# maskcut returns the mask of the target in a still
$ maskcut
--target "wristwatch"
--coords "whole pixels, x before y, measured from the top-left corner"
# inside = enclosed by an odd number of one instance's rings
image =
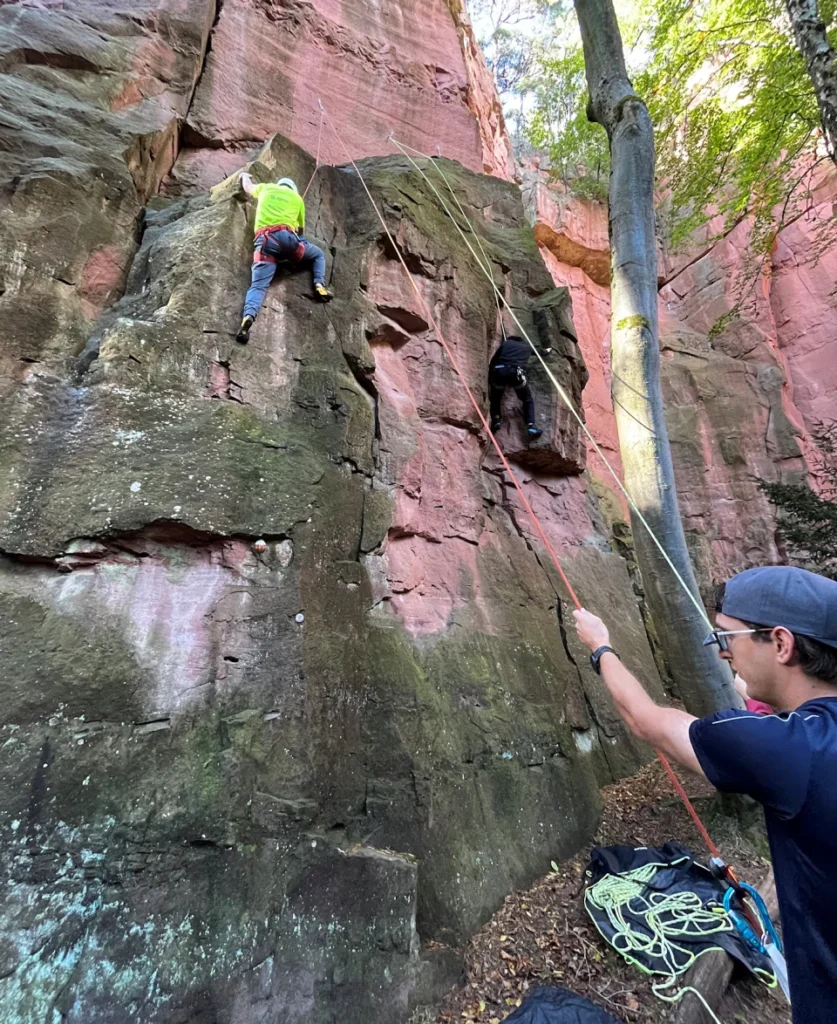
[[[590,657],[590,661],[593,668],[597,674],[601,674],[600,664],[600,660],[603,654],[607,652],[613,653],[617,658],[621,659],[617,652],[611,647],[607,645],[602,645],[593,652]]]

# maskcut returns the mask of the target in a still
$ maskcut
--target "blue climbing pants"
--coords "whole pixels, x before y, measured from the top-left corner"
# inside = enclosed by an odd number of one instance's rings
[[[296,267],[311,266],[314,284],[325,284],[326,263],[325,254],[318,246],[306,241],[303,255],[299,260],[293,261],[283,260],[278,262],[260,259],[262,238],[256,240],[256,252],[251,272],[251,284],[245,299],[243,314],[256,317],[263,303],[266,293],[279,265]]]

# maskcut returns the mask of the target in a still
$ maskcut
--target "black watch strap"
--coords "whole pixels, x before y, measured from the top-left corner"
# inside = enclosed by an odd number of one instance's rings
[[[618,659],[620,655],[611,647],[607,645],[602,645],[593,652],[590,657],[591,665],[598,675],[601,673],[600,664],[600,660],[603,654],[607,652],[613,653]]]

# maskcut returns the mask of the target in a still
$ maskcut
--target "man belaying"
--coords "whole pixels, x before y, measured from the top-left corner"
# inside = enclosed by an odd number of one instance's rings
[[[326,260],[322,249],[304,239],[305,206],[294,181],[286,176],[275,183],[256,184],[249,174],[242,173],[240,180],[245,193],[257,200],[255,223],[254,254],[251,275],[251,284],[246,296],[242,322],[236,339],[242,343],[248,342],[251,328],[264,300],[267,289],[275,274],[278,263],[288,263],[303,267],[308,265],[312,267],[314,295],[321,301],[327,302],[332,297],[325,286]]]
[[[610,647],[608,631],[603,621],[584,609],[574,612],[579,639],[592,650],[592,664],[601,674],[629,730],[691,770],[705,775],[718,790],[748,794],[764,807],[784,937],[794,1024],[831,1024],[837,1008],[837,784],[837,582],[795,567],[773,566],[745,570],[720,587],[716,595],[716,627],[704,643],[718,645],[720,656],[745,678],[749,697],[776,708],[776,714],[757,714],[744,710],[724,710],[698,720],[686,712],[656,705]]]
[[[501,406],[504,393],[507,387],[513,387],[521,403],[521,409],[529,439],[536,439],[542,435],[542,431],[536,427],[533,395],[525,374],[525,368],[531,353],[530,345],[518,336],[511,335],[505,338],[492,357],[489,367],[489,387],[491,430],[494,434],[500,428],[502,421]]]

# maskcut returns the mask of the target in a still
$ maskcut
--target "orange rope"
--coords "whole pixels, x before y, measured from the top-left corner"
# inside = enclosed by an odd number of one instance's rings
[[[680,797],[712,856],[721,859],[720,851],[712,839],[679,779],[674,772],[669,761],[661,751],[657,750],[656,754],[674,787]]]
[[[417,285],[358,167],[333,124],[327,119],[323,109],[323,116],[356,173],[397,256],[424,310],[428,320],[443,347],[499,457],[554,565],[572,601],[578,610],[582,609],[581,603],[559,562],[558,558],[520,484],[491,429],[476,398],[470,388],[451,348],[438,325],[426,300]],[[720,859],[720,853],[701,820],[689,797],[664,754],[658,750],[657,756],[701,835],[711,855]]]

